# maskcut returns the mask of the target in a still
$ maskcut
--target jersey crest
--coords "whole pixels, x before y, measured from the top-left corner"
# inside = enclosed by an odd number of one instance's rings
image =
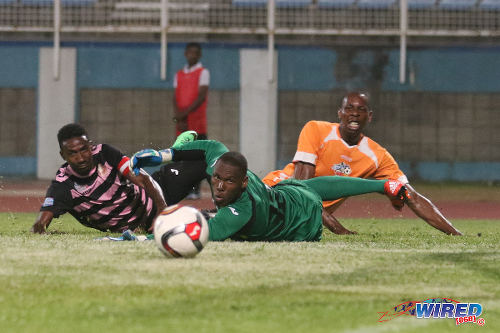
[[[335,174],[335,175],[342,176],[346,176],[350,175],[352,171],[350,166],[344,162],[342,162],[337,164],[336,164],[331,167]]]
[[[50,197],[46,197],[42,205],[42,207],[49,207],[54,205],[54,198]]]

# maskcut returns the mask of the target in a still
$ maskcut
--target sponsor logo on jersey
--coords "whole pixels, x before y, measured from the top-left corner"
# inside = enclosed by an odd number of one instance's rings
[[[93,188],[88,186],[84,184],[82,185],[76,183],[75,182],[74,187],[79,193],[83,195],[87,195],[91,192]]]
[[[352,171],[350,166],[344,162],[343,162],[334,165],[330,168],[334,171],[335,175],[343,176],[347,176],[351,174]]]
[[[178,174],[179,176],[179,171],[176,169],[171,168],[170,171],[177,176]]]
[[[81,193],[85,192],[86,188],[87,190],[87,185],[81,185],[76,183],[75,182],[74,187],[77,191]]]
[[[42,205],[42,207],[49,207],[54,205],[54,198],[50,197],[46,197]]]

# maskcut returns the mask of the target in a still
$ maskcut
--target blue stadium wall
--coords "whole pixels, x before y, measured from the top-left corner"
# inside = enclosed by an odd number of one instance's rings
[[[389,92],[413,91],[434,93],[439,92],[466,93],[500,93],[500,49],[492,47],[449,47],[408,49],[409,72],[413,68],[418,68],[418,73],[410,83],[402,84],[398,83],[399,49],[384,49],[383,75],[378,85],[381,90]],[[168,44],[167,81],[160,80],[160,49],[158,44],[148,43],[64,43],[63,47],[73,47],[77,49],[77,90],[85,88],[105,88],[172,89],[173,72],[184,65],[184,44]],[[364,69],[376,65],[381,51],[364,48],[349,55],[349,75],[341,75],[338,68],[339,62],[347,56],[329,48],[279,46],[278,87],[279,92],[301,91],[331,91],[337,89],[363,89],[373,84],[373,75],[369,77]],[[30,43],[0,42],[0,88],[32,88],[36,91],[38,83],[38,56],[40,47],[51,47],[49,43]],[[430,180],[480,180],[493,181],[500,180],[500,161],[487,161],[445,162],[423,161],[417,165],[401,160],[401,167],[410,177],[417,172],[420,178]],[[211,90],[239,90],[239,49],[256,46],[228,44],[205,44],[203,48],[203,63],[211,70]],[[36,174],[36,155],[24,156],[10,156],[0,155],[0,176],[19,176]]]

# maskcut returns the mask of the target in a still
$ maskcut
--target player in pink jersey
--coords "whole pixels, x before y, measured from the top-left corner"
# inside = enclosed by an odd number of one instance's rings
[[[70,214],[82,225],[102,231],[121,232],[138,230],[143,231],[150,229],[155,216],[167,206],[178,202],[186,196],[194,185],[206,177],[206,164],[202,156],[185,164],[173,161],[167,167],[153,173],[152,177],[142,170],[137,176],[129,172],[129,158],[112,146],[105,144],[94,144],[88,138],[86,130],[80,124],[69,124],[62,127],[57,134],[62,158],[66,161],[57,171],[54,179],[48,189],[39,214],[31,230],[36,233],[45,233],[52,220],[66,213]],[[182,142],[182,136],[175,143]],[[178,154],[181,159],[183,154]]]

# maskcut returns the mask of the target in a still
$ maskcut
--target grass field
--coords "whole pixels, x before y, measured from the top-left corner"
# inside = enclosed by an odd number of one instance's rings
[[[326,232],[321,243],[258,243],[212,242],[194,259],[167,260],[158,250],[153,242],[105,242],[93,240],[103,234],[81,226],[69,216],[53,221],[50,235],[33,235],[28,232],[36,214],[0,213],[0,287],[0,332],[368,332],[455,332],[461,331],[500,332],[500,220],[455,220],[454,224],[465,233],[465,237],[451,237],[440,233],[419,220],[381,220],[367,219],[345,220],[345,225],[359,232],[358,236],[337,236]],[[395,306],[409,300],[423,300],[438,297],[447,297],[463,302],[482,303],[485,325],[463,324],[457,327],[452,319],[419,319],[405,315],[383,323],[378,322],[382,312],[389,311]]]

